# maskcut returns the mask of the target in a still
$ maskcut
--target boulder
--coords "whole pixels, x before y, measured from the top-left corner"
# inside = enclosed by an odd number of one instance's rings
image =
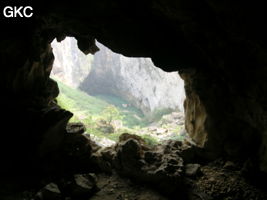
[[[131,178],[133,180],[143,182],[153,186],[169,195],[173,194],[183,187],[183,175],[184,171],[183,160],[178,154],[177,152],[179,149],[174,150],[170,149],[170,145],[160,145],[152,147],[151,146],[147,146],[142,138],[138,136],[125,133],[120,138],[118,143],[114,147],[109,147],[106,151],[102,153],[102,159],[98,158],[101,162],[100,163],[110,162],[110,168],[114,168],[117,173],[123,176]]]
[[[60,189],[62,193],[62,196],[71,198],[72,199],[88,199],[99,190],[99,189],[96,184],[96,182],[97,180],[95,175],[93,174],[76,174],[72,176],[67,178],[65,177],[61,179],[58,183]]]
[[[190,177],[194,177],[199,174],[200,170],[200,164],[187,164],[185,167],[185,174]]]
[[[75,174],[74,177],[75,182],[72,184],[70,188],[71,192],[71,197],[80,199],[84,198],[88,198],[98,191],[100,191],[99,190],[96,184],[96,176],[93,174]]]
[[[97,129],[102,132],[108,134],[110,133],[114,133],[115,129],[113,125],[109,123],[108,123],[104,120],[99,120],[97,124]]]
[[[58,187],[55,183],[50,183],[47,185],[38,192],[35,197],[35,200],[62,200],[62,196],[60,191]]]
[[[85,125],[79,122],[75,122],[77,123],[68,123],[66,129],[67,133],[72,134],[82,134],[86,131],[86,127],[84,126]]]
[[[236,168],[236,166],[234,162],[230,161],[226,161],[223,167],[225,169],[232,170]]]

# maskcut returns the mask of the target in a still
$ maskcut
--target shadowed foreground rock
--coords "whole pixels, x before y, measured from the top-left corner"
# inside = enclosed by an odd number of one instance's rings
[[[124,177],[128,177],[132,180],[141,183],[145,183],[159,189],[163,193],[169,196],[176,194],[183,196],[184,182],[184,162],[182,156],[184,156],[185,160],[189,160],[193,153],[189,154],[185,153],[189,147],[184,147],[185,145],[178,141],[170,141],[162,145],[152,146],[148,146],[141,137],[125,133],[120,136],[119,142],[114,146],[99,150],[95,155],[95,159],[98,164],[100,169],[110,173],[114,170],[120,175]]]

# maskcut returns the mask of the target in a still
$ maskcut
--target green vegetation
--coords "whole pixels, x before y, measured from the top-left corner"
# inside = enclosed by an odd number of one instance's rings
[[[156,145],[154,144],[158,144],[158,143],[157,139],[156,139],[150,135],[148,134],[143,135],[142,137],[146,143],[147,144],[151,146]]]
[[[119,110],[113,105],[111,105],[107,106],[101,113],[103,118],[110,126],[111,124],[114,120],[122,120],[124,116],[122,116]]]
[[[109,104],[106,102],[98,98],[89,95],[77,89],[74,89],[64,84],[59,81],[57,81],[60,90],[60,94],[58,98],[57,99],[60,106],[67,109],[71,110],[73,112],[78,113],[82,113],[90,115],[96,115],[103,111]]]
[[[98,95],[96,97],[101,99],[106,102],[118,108],[123,116],[123,121],[125,126],[132,128],[135,126],[145,127],[146,126],[149,124],[147,120],[144,120],[144,116],[141,110],[137,109],[137,108],[130,104],[126,101],[118,97],[109,95]],[[127,107],[125,107],[122,105],[127,105]]]
[[[106,95],[96,96],[91,96],[82,91],[70,87],[57,80],[58,85],[60,90],[60,94],[57,99],[58,103],[61,107],[71,111],[77,115],[80,120],[82,115],[87,119],[89,115],[93,121],[97,118],[107,118],[108,112],[112,112],[111,111],[113,107],[113,114],[117,113],[115,118],[123,120],[123,125],[131,128],[135,126],[140,126],[142,127],[147,125],[147,123],[145,124],[143,120],[144,116],[140,110],[131,105],[124,108],[123,105],[130,104],[124,100],[123,100],[118,97]],[[73,118],[72,121],[76,121]],[[109,111],[107,110],[109,107]]]
[[[107,138],[112,140],[117,141],[119,137],[122,133],[130,133],[134,134],[139,133],[142,129],[144,134],[140,135],[144,139],[147,144],[152,145],[157,144],[158,140],[149,134],[149,131],[146,127],[151,123],[160,121],[163,115],[171,113],[171,110],[167,109],[158,110],[156,111],[148,117],[145,117],[141,111],[135,107],[124,100],[118,97],[107,95],[91,96],[77,89],[72,88],[68,86],[57,80],[58,85],[60,90],[60,94],[57,98],[58,104],[63,108],[69,110],[74,113],[74,115],[69,122],[77,122],[79,121],[85,124],[88,133],[92,134],[100,138]],[[182,139],[178,137],[180,128],[178,125],[173,132],[173,139]],[[169,128],[168,125],[163,125],[164,128]]]

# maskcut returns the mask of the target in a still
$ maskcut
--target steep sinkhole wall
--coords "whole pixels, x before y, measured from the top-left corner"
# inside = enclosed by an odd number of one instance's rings
[[[100,50],[94,57],[94,60],[92,64],[92,71],[81,85],[80,88],[89,93],[94,95],[104,93],[108,93],[119,96],[125,99],[141,110],[146,116],[158,110],[169,109],[183,111],[183,102],[185,98],[183,81],[179,76],[177,72],[167,73],[155,66],[150,58],[134,58],[126,57],[120,54],[116,54],[100,43],[96,43]]]
[[[121,113],[116,115],[114,110],[111,122],[114,127],[108,128],[102,132],[113,133],[132,132],[134,127],[134,133],[154,137],[160,140],[175,139],[179,138],[183,140],[186,134],[184,127],[184,102],[185,96],[183,80],[179,76],[177,72],[168,73],[155,66],[150,58],[130,58],[113,52],[103,45],[97,42],[97,46],[101,50],[94,55],[85,55],[77,48],[77,41],[73,38],[68,37],[58,44],[55,40],[51,43],[55,59],[51,73],[51,77],[58,81],[62,95],[58,98],[59,104],[73,112],[76,119],[79,119],[87,125],[89,129],[88,133],[99,134],[96,130],[91,128],[95,125],[88,126],[88,122],[99,124],[96,118],[107,120],[105,111],[108,104],[113,106]],[[87,99],[87,103],[80,100],[73,96],[74,94],[78,95],[82,98]],[[88,96],[82,94],[81,90],[85,92]],[[141,129],[136,127],[148,127],[145,129]],[[68,86],[73,89],[67,89]],[[74,106],[69,105],[74,103]],[[109,135],[109,138],[113,137]]]
[[[183,80],[179,76],[177,72],[167,73],[154,65],[150,58],[130,58],[113,52],[102,44],[98,43],[96,44],[101,50],[94,55],[84,55],[77,47],[77,41],[73,38],[67,38],[59,44],[54,40],[52,44],[53,51],[55,58],[51,75],[56,77],[66,84],[74,88],[79,88],[91,95],[106,94],[114,95],[123,98],[142,110],[143,114],[148,114],[158,109],[178,109],[183,111],[183,104],[185,97]]]

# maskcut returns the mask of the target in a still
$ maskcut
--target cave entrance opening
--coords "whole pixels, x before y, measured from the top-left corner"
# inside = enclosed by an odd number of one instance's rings
[[[109,146],[115,143],[123,132],[138,135],[144,139],[146,143],[153,145],[168,140],[190,140],[184,128],[184,116],[183,103],[185,98],[184,85],[183,81],[179,76],[178,72],[174,72],[168,73],[155,66],[150,58],[137,58],[127,57],[113,52],[103,45],[98,42],[96,43],[100,50],[94,55],[84,55],[78,48],[76,38],[69,37],[58,43],[55,39],[51,44],[55,58],[50,77],[57,81],[60,91],[57,101],[60,106],[65,109],[71,111],[74,115],[70,121],[71,123],[81,122],[86,126],[86,133],[101,146]]]

